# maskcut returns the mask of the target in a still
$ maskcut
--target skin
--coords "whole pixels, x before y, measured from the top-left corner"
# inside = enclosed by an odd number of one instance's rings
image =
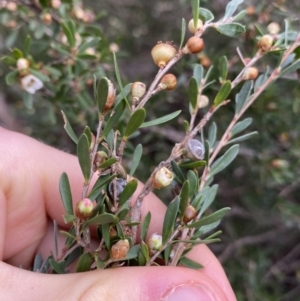
[[[53,250],[53,225],[52,220],[56,220],[60,228],[67,228],[61,216],[65,213],[58,190],[58,182],[62,172],[66,172],[69,177],[74,203],[80,200],[83,179],[78,162],[76,157],[55,149],[24,135],[12,132],[0,127],[0,300],[33,300],[108,300],[134,300],[166,300],[167,296],[175,289],[184,287],[193,291],[194,287],[200,287],[206,291],[211,292],[212,300],[235,301],[235,296],[221,265],[209,249],[204,245],[197,246],[189,253],[189,257],[205,266],[202,270],[196,271],[181,267],[126,267],[75,274],[57,275],[33,273],[25,269],[32,267],[32,261],[36,253],[42,253],[44,258],[49,255],[49,250]],[[142,207],[142,216],[146,215],[149,210],[153,213],[149,233],[159,233],[166,208],[153,193],[146,197]],[[140,183],[138,190],[142,187]],[[21,265],[23,269],[17,268]]]

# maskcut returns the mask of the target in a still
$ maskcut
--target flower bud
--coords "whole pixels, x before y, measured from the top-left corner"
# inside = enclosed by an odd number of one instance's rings
[[[196,25],[196,29],[194,25],[194,21],[195,20],[191,19],[188,24],[188,28],[191,33],[195,33],[195,32],[203,27],[203,23],[202,20],[198,19]]]
[[[58,9],[61,5],[61,0],[51,0],[51,7],[54,9]]]
[[[157,234],[152,234],[150,238],[147,240],[147,244],[150,250],[158,251],[161,248],[162,244],[162,236]]]
[[[108,89],[108,93],[106,102],[104,110],[104,112],[108,112],[106,111],[110,110],[114,103],[116,98],[116,90],[114,88],[113,84],[108,79],[108,85],[109,85]]]
[[[160,42],[158,44],[154,46],[151,52],[152,57],[156,65],[157,65],[161,68],[164,68],[169,61],[173,58],[174,58],[177,52],[176,48],[170,43],[168,42],[164,43]]]
[[[118,201],[120,196],[128,182],[124,179],[120,178],[116,178],[109,183],[108,188],[108,192],[111,198],[114,199],[114,187],[116,187],[116,201]]]
[[[111,43],[109,46],[109,48],[110,52],[115,53],[116,53],[120,50],[119,45],[115,43]]]
[[[111,247],[111,253],[110,255],[111,259],[115,260],[117,259],[121,259],[125,258],[127,254],[130,247],[129,241],[126,239],[122,240],[120,240]]]
[[[17,9],[17,4],[15,2],[11,1],[9,1],[8,3],[7,1],[6,8],[6,9],[12,12],[15,12]]]
[[[193,54],[198,53],[202,51],[204,47],[204,44],[203,39],[195,36],[189,38],[184,48],[183,47],[183,52],[185,53],[189,53]]]
[[[154,176],[153,185],[154,188],[158,189],[169,186],[173,180],[174,176],[172,172],[165,167],[163,167],[157,171]]]
[[[160,82],[159,87],[163,90],[171,90],[175,89],[175,88],[177,84],[177,79],[175,75],[171,74],[167,74],[163,76]]]
[[[200,95],[200,97],[198,97],[197,101],[197,105],[199,109],[206,107],[209,103],[209,101],[208,97],[204,95]]]
[[[271,34],[275,35],[279,33],[280,31],[280,27],[278,23],[276,22],[271,22],[267,27],[268,32]]]
[[[51,25],[52,21],[52,17],[51,14],[47,13],[43,14],[41,18],[44,24],[48,26]]]
[[[185,210],[183,218],[183,220],[186,224],[187,223],[194,219],[196,216],[197,212],[195,208],[192,205],[188,205]]]
[[[205,149],[202,143],[199,141],[195,139],[190,139],[186,144],[186,156],[191,159],[194,160],[202,160],[204,157],[205,153]]]
[[[76,204],[75,215],[80,219],[84,220],[92,216],[95,206],[94,202],[87,198],[84,198],[84,199],[80,201]]]
[[[258,69],[254,67],[248,67],[244,72],[242,77],[244,81],[245,80],[253,80],[257,78],[258,74]]]
[[[131,87],[131,93],[133,98],[140,99],[145,94],[146,90],[146,85],[144,83],[140,82],[134,82]]]
[[[90,10],[86,10],[84,15],[83,20],[86,23],[93,23],[96,19],[95,13],[94,12]]]
[[[27,70],[29,68],[30,64],[29,60],[28,60],[24,58],[19,58],[17,61],[17,68],[19,72],[22,71]]]
[[[270,50],[274,41],[273,37],[270,35],[264,35],[258,42],[258,47],[262,52],[266,52]]]
[[[25,76],[20,79],[21,83],[21,85],[22,89],[26,91],[31,94],[35,94],[35,92],[43,87],[43,82],[39,79],[33,75],[30,74]]]

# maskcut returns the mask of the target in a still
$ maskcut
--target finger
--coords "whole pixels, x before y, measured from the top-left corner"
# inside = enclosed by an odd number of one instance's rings
[[[112,301],[116,300],[121,301],[138,301],[142,300],[155,301],[159,300],[164,301],[180,301],[184,300],[191,301],[197,300],[214,301],[233,301],[228,299],[216,283],[204,274],[186,268],[164,267],[146,267],[118,268],[102,271],[97,270],[93,272],[63,275],[49,275],[34,273],[12,267],[0,262],[0,276],[1,284],[3,288],[0,292],[0,299],[9,301],[18,300],[28,301],[43,300],[76,300],[85,301],[89,300],[98,301]],[[20,278],[22,281],[20,286]]]

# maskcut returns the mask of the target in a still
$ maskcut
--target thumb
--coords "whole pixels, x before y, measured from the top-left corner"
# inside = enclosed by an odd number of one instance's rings
[[[0,279],[2,288],[0,292],[0,299],[8,301],[19,300],[27,301],[44,300],[54,300],[58,301],[63,300],[98,301],[141,301],[145,300],[150,301],[202,301],[223,301],[228,300],[225,295],[216,283],[206,275],[200,272],[180,267],[125,267],[106,270],[99,270],[83,273],[60,275],[39,274],[19,269],[0,262]]]

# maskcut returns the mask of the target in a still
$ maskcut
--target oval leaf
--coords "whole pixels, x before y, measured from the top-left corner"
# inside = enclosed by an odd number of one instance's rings
[[[187,174],[187,178],[189,182],[190,186],[189,193],[189,198],[192,198],[194,194],[198,191],[199,181],[197,176],[194,171],[190,170],[189,170]]]
[[[132,162],[130,171],[129,175],[132,176],[134,173],[139,164],[142,154],[143,150],[143,148],[141,144],[139,144],[135,149],[135,150],[132,157]]]
[[[206,161],[202,160],[198,161],[194,161],[180,164],[181,169],[182,168],[186,168],[189,169],[198,168],[204,166],[206,163]]]
[[[106,161],[101,164],[100,164],[98,168],[100,169],[109,167],[110,166],[116,162],[117,162],[117,159],[114,157],[107,159]]]
[[[96,93],[95,95],[97,96],[96,99],[98,107],[99,113],[102,114],[105,107],[105,106],[107,99],[109,87],[109,82],[107,78],[104,77],[99,80],[99,81],[96,88]]]
[[[167,122],[177,117],[181,112],[181,110],[179,110],[174,112],[159,118],[146,122],[142,123],[143,124],[139,127],[142,128],[143,128],[160,124]]]
[[[177,178],[177,181],[182,184],[185,180],[185,178],[180,168],[175,161],[171,161],[171,163],[173,171]]]
[[[248,98],[253,87],[253,81],[246,81],[242,87],[240,91],[236,96],[235,100],[236,104],[235,112],[236,116],[241,110],[247,101]]]
[[[199,17],[202,21],[207,22],[209,22],[213,20],[214,18],[214,16],[211,11],[207,10],[208,9],[202,8],[200,6],[199,13]]]
[[[180,192],[180,210],[182,217],[183,217],[185,210],[188,204],[189,198],[190,184],[188,180],[187,179],[184,183]]]
[[[138,181],[136,179],[132,179],[132,180],[128,182],[121,194],[119,200],[119,207],[120,207],[126,203],[136,190],[138,185]]]
[[[181,257],[179,263],[180,264],[192,269],[196,269],[197,270],[203,268],[203,266],[197,262],[188,258],[184,256],[185,257]]]
[[[61,176],[59,182],[59,189],[62,201],[67,214],[73,215],[73,208],[71,191],[68,177],[66,173],[64,171]]]
[[[146,240],[147,234],[151,219],[151,212],[148,212],[144,219],[141,230],[141,240],[144,241]]]
[[[198,85],[197,81],[195,77],[191,77],[189,83],[188,92],[189,98],[189,100],[193,109],[194,110],[195,110],[197,106],[198,90]]]
[[[247,128],[252,122],[252,118],[247,118],[242,121],[236,123],[230,132],[231,137],[239,133]]]
[[[220,73],[221,82],[227,81],[226,80],[228,72],[228,63],[227,58],[226,56],[222,56],[219,63]]]
[[[230,94],[231,88],[231,83],[228,79],[228,81],[225,81],[223,85],[221,87],[214,100],[214,106],[216,107],[222,103],[228,96]]]
[[[230,37],[234,37],[245,32],[245,26],[242,25],[238,23],[230,23],[228,24],[221,24],[216,26],[215,29],[222,34]]]
[[[229,2],[226,7],[225,11],[224,20],[225,20],[231,17],[234,13],[239,5],[245,1],[243,0],[233,0]]]
[[[93,259],[90,253],[88,252],[84,252],[80,257],[76,267],[76,273],[84,272],[89,271],[90,271],[92,263],[93,263]]]
[[[79,139],[78,141],[77,148],[77,154],[80,166],[86,183],[89,181],[90,175],[91,163],[89,146],[89,142],[87,136],[84,134],[82,134]]]
[[[175,222],[177,217],[178,211],[179,210],[180,198],[177,196],[169,205],[165,214],[163,225],[162,238],[162,243],[165,244],[171,235],[173,231]]]
[[[9,86],[11,86],[16,82],[18,74],[18,71],[12,71],[8,73],[5,78],[6,84]]]
[[[64,123],[64,128],[67,133],[72,140],[77,144],[78,142],[78,138],[72,128],[66,115],[62,110],[61,112],[63,117]]]
[[[143,123],[146,116],[146,112],[144,108],[139,108],[141,109],[136,110],[131,116],[129,120],[125,130],[124,139],[128,139],[128,137],[136,131],[142,124]]]
[[[84,225],[87,226],[92,224],[96,225],[100,225],[112,223],[116,223],[118,220],[118,219],[115,215],[108,213],[104,213],[99,215],[98,215],[86,221],[85,221]]]

